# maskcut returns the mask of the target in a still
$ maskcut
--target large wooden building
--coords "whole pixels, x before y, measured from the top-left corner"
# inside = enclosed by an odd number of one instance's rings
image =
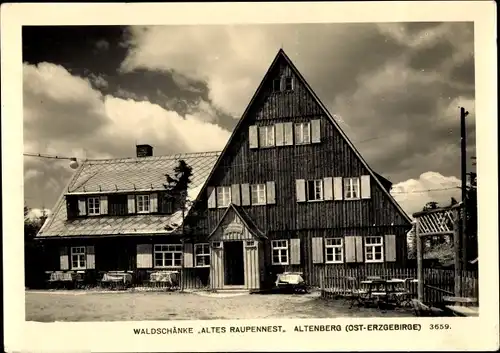
[[[280,49],[222,152],[211,152],[155,157],[149,145],[138,146],[136,158],[84,162],[70,181],[38,236],[50,250],[45,265],[47,270],[83,270],[88,276],[99,271],[125,270],[133,272],[137,281],[143,280],[152,270],[181,269],[184,287],[236,288],[257,289],[273,284],[277,273],[285,271],[300,271],[311,285],[318,285],[324,266],[351,267],[403,267],[406,261],[406,235],[411,226],[410,219],[390,194],[391,183],[370,168],[284,52]],[[195,202],[187,212],[181,212],[164,187],[166,174],[171,172],[181,159],[192,167],[193,176],[187,194]],[[185,237],[183,222],[192,224],[197,233],[192,236]]]

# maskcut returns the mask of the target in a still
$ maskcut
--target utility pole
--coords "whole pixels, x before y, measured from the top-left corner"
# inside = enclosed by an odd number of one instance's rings
[[[466,182],[467,178],[467,170],[466,147],[466,118],[469,113],[464,107],[460,107],[460,122],[461,144],[461,182],[462,210],[463,208],[462,217],[462,223],[460,228],[461,248],[462,270],[466,270],[468,265],[467,260],[467,243],[468,245],[466,228],[467,220],[467,209],[466,205],[467,191],[467,186]]]

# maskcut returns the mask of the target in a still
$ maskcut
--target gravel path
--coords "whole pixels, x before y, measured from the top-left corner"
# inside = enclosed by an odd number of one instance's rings
[[[95,292],[73,291],[26,291],[26,321],[50,322],[57,321],[103,321],[180,320],[213,319],[252,319],[275,318],[323,318],[346,317],[390,317],[413,316],[412,312],[407,310],[389,310],[385,312],[378,309],[355,308],[349,309],[349,304],[341,300],[322,300],[314,293],[305,295],[279,294],[268,295],[239,293],[230,294],[224,293],[216,294],[165,292]]]

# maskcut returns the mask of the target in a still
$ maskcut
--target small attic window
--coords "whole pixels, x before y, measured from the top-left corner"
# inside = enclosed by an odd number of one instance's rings
[[[273,92],[280,92],[281,90],[281,78],[278,78],[273,80],[273,88],[272,86]]]
[[[285,85],[284,90],[287,91],[292,91],[294,87],[293,88],[294,84],[293,77],[289,76],[287,77],[285,77]]]

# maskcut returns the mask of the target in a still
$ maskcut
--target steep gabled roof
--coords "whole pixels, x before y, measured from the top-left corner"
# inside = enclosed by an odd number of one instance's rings
[[[233,131],[226,145],[219,156],[199,195],[198,200],[205,191],[209,182],[226,154],[228,149],[241,129],[243,123],[247,117],[257,99],[260,95],[265,83],[277,64],[279,64],[280,60],[284,60],[288,64],[292,71],[311,95],[315,101],[323,111],[329,120],[338,131],[373,178],[382,190],[407,222],[411,223],[410,217],[401,207],[386,188],[387,183],[381,181],[381,176],[373,171],[347,136],[319,98],[293,63],[285,53],[283,49],[280,49],[269,67],[241,117]]]
[[[120,234],[127,235],[131,234],[168,233],[175,231],[182,222],[181,216],[178,212],[171,215],[136,215],[91,217],[68,220],[65,195],[98,194],[107,194],[146,191],[165,190],[163,185],[166,181],[165,173],[172,174],[173,170],[177,165],[179,160],[184,160],[192,169],[192,176],[188,191],[188,197],[193,200],[197,197],[220,152],[205,152],[201,153],[190,153],[165,156],[83,161],[80,167],[71,178],[56,204],[51,214],[39,232],[38,237],[101,235],[110,234]],[[165,229],[166,225],[171,227]]]
[[[231,210],[236,214],[246,227],[252,235],[256,237],[265,239],[267,238],[263,231],[259,229],[252,219],[244,209],[244,208],[238,206],[232,203],[230,203],[223,214],[216,226],[207,238],[211,238],[221,225],[228,214]]]

